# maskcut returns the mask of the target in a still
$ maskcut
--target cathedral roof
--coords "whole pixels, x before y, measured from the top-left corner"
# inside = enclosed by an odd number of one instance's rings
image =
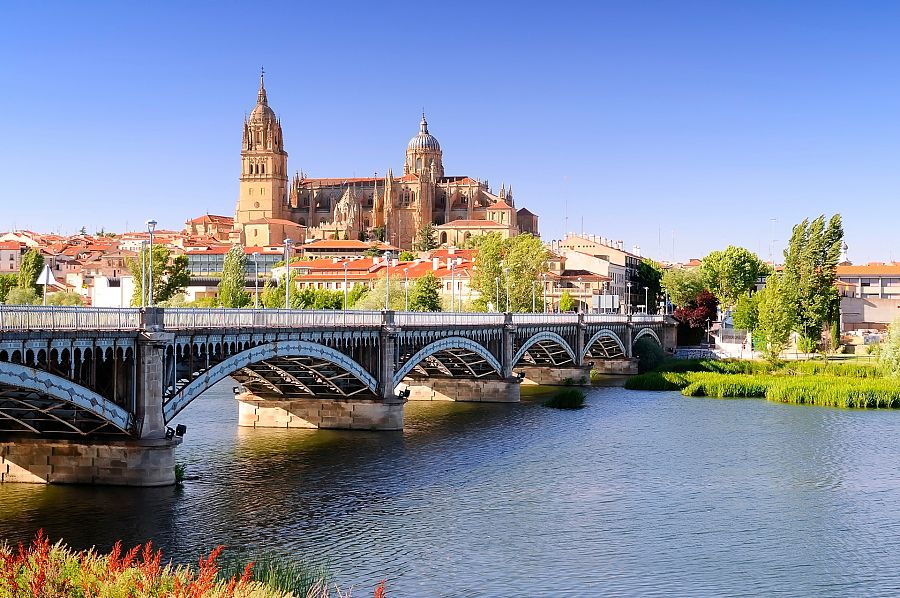
[[[258,93],[258,102],[256,106],[250,114],[250,122],[259,122],[267,120],[275,120],[275,113],[268,105],[266,91],[264,85],[264,74],[261,72],[260,81],[260,85]]]
[[[410,140],[408,144],[408,150],[427,150],[440,151],[440,146],[436,138],[428,132],[427,122],[424,113],[420,124],[420,132]]]

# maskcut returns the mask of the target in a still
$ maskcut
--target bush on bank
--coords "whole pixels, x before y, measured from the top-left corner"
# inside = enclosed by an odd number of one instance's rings
[[[324,572],[298,566],[265,564],[260,569],[261,579],[254,571],[252,562],[233,575],[223,574],[217,562],[223,547],[217,547],[207,556],[201,556],[196,567],[163,564],[161,550],[153,550],[151,543],[137,546],[123,554],[121,544],[117,542],[109,554],[101,555],[93,550],[76,552],[60,542],[52,545],[42,531],[38,532],[32,543],[26,547],[20,544],[15,548],[6,543],[0,544],[0,598],[19,598],[25,596],[36,598],[120,598],[327,598],[332,594]],[[384,581],[375,589],[374,598],[385,598]],[[335,588],[338,595],[345,595]]]

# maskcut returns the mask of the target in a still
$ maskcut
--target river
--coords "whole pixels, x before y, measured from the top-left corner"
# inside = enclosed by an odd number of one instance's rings
[[[233,557],[272,552],[327,565],[337,582],[366,597],[376,582],[386,577],[389,596],[698,596],[751,595],[884,596],[900,594],[900,471],[894,442],[900,435],[900,413],[781,405],[759,400],[686,399],[675,393],[633,392],[614,387],[592,389],[581,411],[556,411],[529,399],[520,404],[408,403],[405,431],[393,433],[242,429],[235,426],[237,408],[228,383],[219,385],[189,407],[179,420],[189,428],[177,457],[198,480],[176,487],[149,489],[15,485],[0,486],[0,537],[27,541],[38,527],[80,549],[93,545],[106,549],[118,538],[129,546],[151,538],[168,556],[185,563],[220,543]]]

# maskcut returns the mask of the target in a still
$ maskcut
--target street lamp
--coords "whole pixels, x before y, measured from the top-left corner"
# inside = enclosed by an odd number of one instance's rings
[[[285,309],[290,309],[290,298],[291,276],[290,272],[291,260],[291,252],[290,248],[293,241],[289,238],[284,240],[286,273],[285,280]]]
[[[384,255],[385,262],[386,266],[386,283],[385,306],[385,311],[389,310],[390,279],[390,262],[392,257],[392,253],[388,250]]]
[[[344,276],[344,281],[343,285],[344,295],[343,309],[346,310],[348,309],[348,262],[343,262]]]
[[[147,284],[146,259],[147,242],[143,240],[140,242],[142,278],[141,295],[141,308],[146,307]]]
[[[455,286],[456,288],[455,279],[455,273],[456,263],[455,258],[450,260],[451,280],[451,312],[454,312],[456,303],[455,296]]]
[[[584,287],[582,283],[582,277],[579,276],[577,279],[578,285],[578,289],[579,289],[578,293],[580,297],[579,303],[581,303],[584,298],[585,294],[585,290]],[[579,304],[579,310],[577,311],[580,311],[581,307]]]
[[[644,303],[645,310],[645,314],[649,314],[648,291],[649,287],[648,286],[644,286],[645,294],[645,305]]]
[[[405,311],[408,312],[409,310],[409,292],[408,273],[409,269],[405,266],[403,270],[405,279]]]
[[[496,311],[499,312],[499,284],[500,278],[499,276],[495,277],[496,300]]]
[[[254,262],[255,270],[255,274],[254,285],[255,291],[254,308],[259,310],[259,290],[258,286],[259,278],[259,270],[258,261],[259,253],[255,251],[252,255]]]
[[[543,296],[543,313],[547,313],[548,308],[547,307],[547,275],[545,272],[542,276],[543,280],[542,290]]]
[[[536,313],[536,291],[535,289],[536,281],[532,281],[532,313]]]
[[[153,303],[153,262],[152,258],[153,246],[153,237],[155,229],[157,225],[157,221],[151,219],[147,221],[147,223],[149,234],[149,255],[148,259],[149,263],[148,288],[148,306],[152,307]]]
[[[626,288],[627,286],[626,309],[626,313],[631,314],[632,301],[631,300],[631,289],[632,283],[627,281]]]
[[[510,306],[509,285],[509,274],[510,270],[509,267],[504,268],[506,288],[506,312],[510,314]]]

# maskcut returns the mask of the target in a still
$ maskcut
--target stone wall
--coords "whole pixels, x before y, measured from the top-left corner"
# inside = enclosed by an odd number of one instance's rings
[[[593,369],[601,374],[610,375],[634,375],[638,374],[638,359],[599,359],[594,361]]]
[[[403,430],[403,403],[387,404],[376,400],[325,399],[266,400],[248,392],[237,396],[239,403],[239,425],[248,427],[275,428],[361,429],[366,430]]]
[[[135,486],[161,486],[175,484],[175,464],[174,449],[181,441],[177,440],[142,443],[138,441],[118,441],[98,442],[89,444],[66,440],[48,440],[37,438],[23,438],[15,441],[0,442],[0,482],[42,483],[49,484],[97,484]]]
[[[424,401],[492,402],[518,402],[520,398],[519,380],[482,380],[439,378],[422,378],[418,379],[408,378],[403,380],[410,392],[409,400]]]

